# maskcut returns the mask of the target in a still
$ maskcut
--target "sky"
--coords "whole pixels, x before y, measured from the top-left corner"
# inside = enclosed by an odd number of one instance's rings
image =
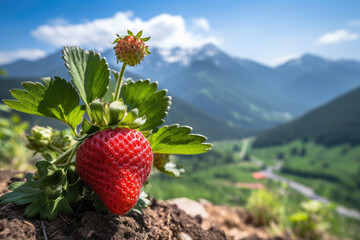
[[[271,0],[232,0],[210,1],[196,0],[168,1],[154,0],[150,1],[96,0],[16,0],[0,0],[0,28],[2,33],[0,37],[0,65],[22,59],[35,60],[57,51],[66,45],[79,45],[85,48],[102,51],[112,47],[111,42],[116,38],[115,34],[125,34],[127,29],[135,31],[143,30],[145,36],[151,36],[148,46],[168,49],[174,47],[195,48],[207,43],[213,43],[229,55],[254,60],[270,66],[274,66],[307,53],[318,55],[330,59],[351,59],[360,60],[360,0],[324,0],[279,1]]]

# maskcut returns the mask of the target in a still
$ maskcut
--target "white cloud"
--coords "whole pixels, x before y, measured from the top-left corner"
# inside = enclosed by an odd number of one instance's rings
[[[210,25],[206,18],[194,18],[196,19],[192,19],[192,24],[196,27],[206,31],[209,31],[210,29]]]
[[[198,47],[204,44],[209,43],[220,44],[219,38],[209,34],[201,34],[193,32],[187,28],[185,19],[179,15],[160,14],[147,20],[143,20],[137,17],[134,17],[132,12],[118,12],[112,17],[92,20],[84,23],[73,24],[67,23],[53,24],[43,25],[38,27],[32,31],[32,35],[38,39],[49,43],[55,46],[60,47],[67,45],[80,45],[89,48],[94,48],[98,50],[103,50],[112,47],[111,43],[116,37],[114,33],[125,34],[127,29],[131,30],[135,33],[143,29],[144,36],[152,36],[148,45],[164,48],[171,48],[176,47],[191,48]],[[206,19],[197,20],[197,24],[200,24],[204,28],[210,29],[209,25]]]
[[[17,49],[19,50],[9,51],[1,51],[0,54],[0,65],[12,62],[16,60],[22,59],[31,60],[35,60],[46,56],[46,52],[42,51],[44,50],[36,49]]]
[[[321,36],[317,41],[318,44],[333,44],[346,41],[351,41],[356,40],[359,38],[359,34],[357,33],[349,32],[349,31],[344,29],[340,29],[335,31],[326,33]]]
[[[284,55],[276,57],[273,60],[272,58],[271,65],[273,66],[277,66],[282,64],[291,60],[297,59],[301,56],[297,54],[287,54],[289,55]]]
[[[349,21],[348,25],[351,26],[359,27],[360,25],[360,19],[355,19],[350,21]]]

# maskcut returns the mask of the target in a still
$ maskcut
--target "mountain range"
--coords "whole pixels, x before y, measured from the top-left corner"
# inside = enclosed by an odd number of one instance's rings
[[[360,101],[360,88],[358,88],[333,100],[328,103],[313,110],[301,117],[295,120],[283,125],[267,131],[259,135],[254,143],[254,147],[263,147],[275,145],[280,145],[288,143],[294,140],[300,139],[304,141],[313,140],[319,144],[327,146],[333,146],[346,143],[353,145],[357,145],[360,144],[360,129],[359,125],[360,119],[360,109],[358,104]]]
[[[177,48],[167,50],[155,48],[151,49],[152,53],[139,66],[127,69],[126,76],[137,80],[143,76],[159,83],[161,88],[169,88],[169,93],[182,101],[178,106],[192,110],[182,109],[183,114],[175,113],[185,119],[195,118],[195,111],[201,112],[204,118],[196,125],[203,126],[203,123],[212,119],[214,124],[210,129],[227,129],[239,136],[238,131],[241,136],[255,134],[286,122],[343,94],[360,85],[360,63],[355,61],[347,60],[334,61],[308,54],[297,59],[291,60],[275,68],[269,67],[253,61],[230,56],[213,45],[209,44],[197,49],[188,50]],[[51,76],[57,75],[69,80],[69,76],[61,58],[62,53],[59,51],[42,59],[31,61],[22,60],[6,65],[0,66],[8,72],[10,77],[20,78]],[[108,60],[110,68],[117,69],[113,49],[108,49],[101,54]],[[192,114],[185,114],[185,112],[192,112]]]

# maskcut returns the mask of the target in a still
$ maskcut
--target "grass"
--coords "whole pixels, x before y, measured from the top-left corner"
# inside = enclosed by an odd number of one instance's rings
[[[223,141],[219,141],[213,142],[213,149],[218,152],[224,155],[231,155],[235,161],[240,161],[240,155],[239,155],[242,145],[242,141],[236,140],[227,140]]]

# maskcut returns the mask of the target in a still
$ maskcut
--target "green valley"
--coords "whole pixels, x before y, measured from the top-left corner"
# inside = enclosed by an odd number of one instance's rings
[[[360,209],[360,158],[360,146],[354,147],[348,144],[344,144],[329,148],[312,142],[304,142],[299,140],[283,145],[260,148],[256,148],[251,151],[251,155],[259,159],[264,160],[265,164],[269,166],[273,165],[277,162],[282,162],[282,167],[280,171],[280,175],[304,184],[314,189],[316,193],[329,199],[337,203],[350,207]]]

